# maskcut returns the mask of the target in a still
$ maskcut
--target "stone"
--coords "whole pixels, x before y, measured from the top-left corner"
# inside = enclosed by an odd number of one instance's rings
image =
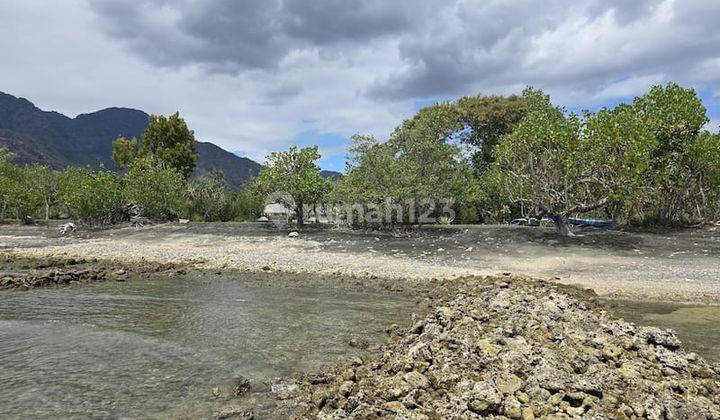
[[[467,406],[469,410],[477,414],[484,415],[496,409],[502,401],[501,395],[492,383],[485,381],[481,381],[475,383],[470,394],[470,401]]]
[[[348,397],[352,392],[354,386],[354,382],[350,381],[344,381],[340,386],[338,391],[340,395],[344,397]]]
[[[656,327],[645,327],[645,335],[648,343],[654,344],[660,346],[670,349],[676,349],[680,347],[682,343],[676,336],[673,331],[669,330],[662,330]]]
[[[328,392],[325,388],[319,388],[312,393],[311,402],[317,407],[322,408],[327,400],[331,397]]]
[[[216,414],[217,419],[224,419],[232,417],[235,418],[240,418],[249,420],[254,418],[252,411],[248,411],[243,407],[232,405],[221,408]]]
[[[533,420],[535,419],[534,410],[530,407],[523,407],[521,411],[521,416],[522,420]]]
[[[293,231],[287,234],[289,235],[286,235],[290,238],[295,238],[299,237],[299,233],[297,231]]]
[[[384,407],[387,411],[389,411],[393,413],[397,413],[405,409],[404,405],[399,401],[390,401],[385,404]]]
[[[429,381],[424,375],[420,373],[415,371],[411,371],[404,375],[404,380],[410,385],[415,388],[423,389],[429,387]]]
[[[607,344],[609,345],[604,346],[602,351],[603,359],[615,361],[620,357],[624,350],[620,347],[612,344]]]
[[[519,401],[513,396],[508,396],[503,403],[503,413],[508,417],[512,419],[521,419],[522,415],[521,405]]]
[[[524,384],[523,380],[517,376],[513,374],[509,373],[502,373],[495,378],[495,385],[498,391],[504,394],[513,394],[523,388]]]
[[[242,376],[237,376],[234,380],[231,392],[233,396],[240,396],[244,394],[250,390],[251,386],[249,380]]]

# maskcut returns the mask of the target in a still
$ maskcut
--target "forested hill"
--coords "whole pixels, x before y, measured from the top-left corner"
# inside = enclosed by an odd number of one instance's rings
[[[28,100],[0,92],[0,147],[5,147],[17,155],[16,164],[38,163],[47,164],[59,170],[69,165],[88,165],[96,169],[101,165],[114,170],[115,166],[111,159],[112,141],[119,136],[132,137],[139,137],[147,126],[148,114],[140,110],[125,108],[110,108],[72,118],[56,112],[44,111],[38,108]],[[248,158],[239,157],[211,143],[198,141],[197,148],[199,155],[195,175],[204,175],[215,169],[222,170],[230,186],[238,186],[259,172],[262,165]],[[339,174],[328,172],[327,176],[339,176]]]

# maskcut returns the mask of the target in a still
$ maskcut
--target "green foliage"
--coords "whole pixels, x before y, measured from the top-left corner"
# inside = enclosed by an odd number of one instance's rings
[[[124,169],[130,166],[139,156],[139,150],[137,138],[131,138],[119,137],[113,142],[112,153],[112,160],[119,169]]]
[[[566,116],[561,109],[552,106],[547,95],[531,88],[524,92],[529,111],[512,133],[504,136],[496,150],[498,175],[503,178],[506,194],[512,202],[528,208],[536,214],[546,214],[562,218],[571,214],[601,209],[609,216],[620,221],[639,221],[669,224],[701,220],[718,217],[720,178],[720,144],[717,136],[700,130],[707,121],[706,111],[693,89],[683,89],[675,84],[653,87],[648,94],[635,99],[633,105],[621,105],[613,109],[604,109],[596,113],[586,112],[582,119],[572,115]]]
[[[59,187],[59,197],[71,217],[89,224],[98,224],[102,225],[109,224],[119,221],[122,217],[123,195],[122,183],[120,177],[112,172],[104,171],[95,172],[88,168],[76,167],[70,167],[65,170],[61,177]]]
[[[35,189],[33,188],[32,179],[29,172],[11,163],[14,155],[4,149],[0,149],[0,197],[3,215],[0,216],[4,217],[5,208],[11,210],[15,215],[17,219],[27,223],[42,203],[42,199]]]
[[[565,116],[557,109],[549,105],[535,105],[520,123],[513,133],[504,137],[496,150],[496,162],[505,178],[507,190],[513,202],[521,203],[531,209],[535,214],[566,215],[576,210],[577,206],[601,198],[586,196],[587,191],[581,181],[585,177],[588,166],[581,146],[580,131],[580,121],[575,115]]]
[[[472,146],[477,150],[472,157],[473,166],[476,171],[482,171],[488,168],[493,161],[492,151],[499,142],[501,137],[512,132],[527,111],[527,104],[524,98],[516,95],[512,95],[507,97],[494,95],[490,96],[477,95],[464,97],[458,100],[457,105],[462,113],[462,120],[467,129],[463,134],[462,138],[464,142]]]
[[[473,174],[460,148],[453,140],[454,135],[462,129],[462,113],[458,107],[452,104],[439,104],[421,109],[414,117],[405,121],[395,129],[387,142],[380,143],[371,137],[354,135],[345,177],[338,182],[334,195],[337,202],[366,204],[379,212],[378,222],[388,223],[402,217],[402,221],[409,222],[412,210],[414,218],[432,208],[437,209],[445,204],[445,199],[453,199],[458,203],[466,203],[474,194]]]
[[[485,223],[501,223],[508,222],[511,217],[515,215],[528,215],[522,205],[525,204],[521,201],[516,204],[512,202],[505,180],[505,175],[500,169],[498,165],[493,165],[485,171],[480,174],[477,182],[479,190],[476,200],[477,215],[479,220]]]
[[[638,211],[642,203],[637,199],[645,194],[645,183],[648,172],[651,168],[652,154],[658,144],[650,129],[643,122],[632,107],[627,105],[621,105],[611,110],[603,109],[596,114],[586,113],[584,119],[583,142],[584,162],[587,167],[584,186],[592,197],[607,197],[605,206],[609,216],[616,220],[626,220]]]
[[[61,174],[57,171],[47,166],[43,165],[33,164],[23,169],[24,175],[27,181],[28,186],[37,196],[44,207],[44,216],[45,220],[49,220],[50,216],[50,208],[57,203],[58,199]]]
[[[683,88],[672,82],[664,86],[654,86],[647,94],[635,99],[633,106],[639,117],[656,138],[657,146],[653,154],[652,169],[647,175],[648,195],[646,201],[650,204],[645,207],[645,218],[654,220],[659,223],[665,224],[707,218],[706,212],[700,208],[705,195],[702,170],[704,157],[692,153],[693,145],[697,140],[702,127],[708,120],[705,108],[694,90]]]
[[[229,207],[231,199],[231,195],[228,189],[222,172],[217,171],[213,171],[210,176],[193,180],[188,183],[188,194],[190,201],[190,214],[197,215],[204,221],[225,221],[233,219],[233,215],[229,211]]]
[[[141,136],[140,156],[150,155],[155,157],[169,166],[179,171],[187,179],[194,170],[198,156],[195,150],[195,140],[194,133],[188,128],[186,122],[176,113],[167,117],[160,115],[150,115],[147,129]]]
[[[13,189],[13,177],[11,160],[13,159],[14,155],[4,148],[0,147],[0,222],[4,219],[6,210],[8,205],[8,201]]]
[[[265,198],[254,186],[255,181],[251,179],[244,188],[232,196],[229,206],[229,215],[231,220],[244,221],[254,221],[261,217],[265,206],[264,200]]]
[[[328,192],[328,185],[321,175],[320,169],[315,163],[320,157],[317,147],[308,147],[299,149],[293,145],[287,152],[275,152],[267,157],[267,161],[260,173],[257,180],[257,184],[260,190],[266,194],[282,192],[288,194],[293,199],[283,203],[295,209],[299,226],[304,223],[303,206],[311,205],[322,202]]]
[[[177,218],[185,204],[185,181],[182,174],[173,168],[164,167],[151,157],[145,157],[134,160],[129,170],[123,178],[123,203],[137,203],[143,210],[143,216],[156,220],[171,220]]]

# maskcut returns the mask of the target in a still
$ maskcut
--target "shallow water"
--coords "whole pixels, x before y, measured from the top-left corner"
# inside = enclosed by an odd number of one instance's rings
[[[684,305],[664,303],[629,301],[611,301],[610,305],[614,314],[638,325],[653,326],[673,329],[689,351],[694,351],[709,361],[720,362],[720,306]]]
[[[212,399],[212,387],[229,384],[235,374],[266,383],[275,377],[312,369],[358,352],[347,345],[350,336],[367,336],[376,343],[385,339],[384,329],[393,323],[405,324],[415,304],[398,293],[364,293],[330,290],[252,286],[237,280],[157,279],[122,283],[109,282],[68,289],[47,289],[24,292],[3,292],[0,298],[0,418],[65,418],[210,417],[223,403]]]

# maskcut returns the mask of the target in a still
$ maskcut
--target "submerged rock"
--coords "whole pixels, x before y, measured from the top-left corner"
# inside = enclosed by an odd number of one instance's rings
[[[682,351],[681,343],[671,331],[641,327],[611,318],[587,292],[567,286],[516,277],[465,278],[441,283],[430,295],[433,309],[424,317],[414,318],[410,328],[394,328],[389,342],[377,356],[338,365],[315,374],[296,376],[297,387],[283,405],[294,409],[300,418],[358,418],[390,416],[400,418],[467,418],[490,417],[520,419],[551,418],[678,418],[720,419],[720,367],[706,362],[695,354]]]

